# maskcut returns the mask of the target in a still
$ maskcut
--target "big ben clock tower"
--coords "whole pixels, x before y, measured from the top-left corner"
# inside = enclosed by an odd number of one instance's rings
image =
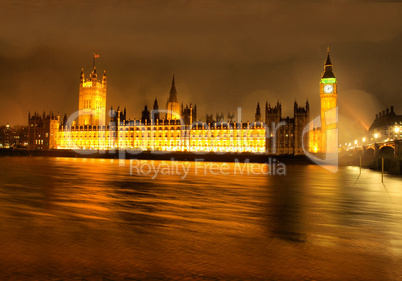
[[[334,149],[329,149],[329,147],[335,147],[334,144],[328,145],[328,142],[337,142],[337,135],[335,137],[337,126],[337,122],[336,117],[337,113],[336,109],[337,105],[337,81],[333,72],[331,60],[330,59],[329,48],[328,46],[327,54],[327,58],[324,67],[324,71],[321,77],[320,84],[321,113],[321,131],[322,137],[321,150],[320,148],[321,153],[331,152],[334,153],[337,151],[331,151]]]

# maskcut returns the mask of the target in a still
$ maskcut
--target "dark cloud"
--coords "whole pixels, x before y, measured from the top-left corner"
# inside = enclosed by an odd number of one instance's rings
[[[162,105],[166,100],[172,74],[176,75],[177,88],[180,101],[197,103],[200,119],[208,113],[236,111],[237,107],[243,107],[243,120],[252,120],[256,102],[282,100],[285,115],[292,115],[293,102],[296,98],[302,104],[308,97],[315,115],[319,112],[319,81],[325,58],[327,45],[331,45],[332,60],[339,83],[339,97],[340,111],[345,124],[371,123],[377,111],[393,103],[397,112],[402,112],[399,86],[402,36],[402,5],[395,3],[354,3],[300,4],[293,2],[268,4],[261,1],[53,1],[35,1],[29,4],[20,0],[0,3],[0,96],[2,103],[1,123],[26,124],[27,111],[49,111],[73,113],[78,107],[78,78],[81,67],[90,73],[93,51],[101,54],[96,66],[101,70],[106,69],[108,77],[108,106],[126,106],[130,117],[137,119],[144,104],[150,105],[156,96]],[[345,125],[342,134],[347,137],[352,130]]]

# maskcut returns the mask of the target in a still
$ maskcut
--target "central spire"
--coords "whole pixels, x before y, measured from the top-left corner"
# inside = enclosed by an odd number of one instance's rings
[[[332,69],[332,63],[330,59],[330,56],[329,47],[328,45],[327,52],[327,56],[326,61],[324,67],[324,73],[323,73],[321,78],[335,78],[335,76]]]
[[[327,50],[327,58],[325,63],[326,67],[327,65],[331,65],[332,67],[332,64],[330,58],[330,49],[328,45]]]
[[[178,102],[177,96],[177,92],[175,87],[175,83],[174,74],[172,80],[172,85],[170,90],[169,99],[168,101],[171,102]]]

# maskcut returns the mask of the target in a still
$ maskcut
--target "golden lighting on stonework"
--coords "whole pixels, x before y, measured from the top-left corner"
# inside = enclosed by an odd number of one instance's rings
[[[265,152],[265,129],[262,123],[256,123],[251,126],[243,128],[234,127],[209,129],[203,128],[189,129],[179,125],[162,125],[148,126],[144,125],[132,126],[119,126],[117,130],[82,130],[76,127],[65,129],[61,128],[56,134],[57,149],[91,149],[100,150],[121,148],[119,149],[138,150],[169,151],[211,152]]]

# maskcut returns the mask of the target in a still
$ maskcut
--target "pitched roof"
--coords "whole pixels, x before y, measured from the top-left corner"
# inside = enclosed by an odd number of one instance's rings
[[[371,126],[370,125],[369,131],[373,130],[377,128],[388,126],[391,126],[396,124],[400,125],[402,121],[402,115],[398,115],[394,112],[392,111],[384,115],[382,115],[375,119]]]

